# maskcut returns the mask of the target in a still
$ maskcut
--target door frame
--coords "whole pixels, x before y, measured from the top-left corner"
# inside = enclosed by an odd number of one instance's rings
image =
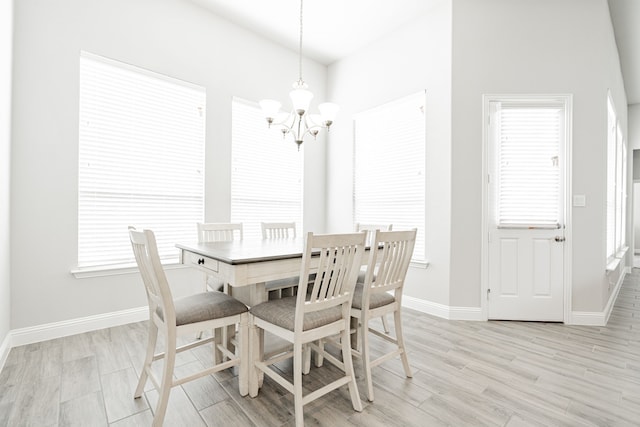
[[[489,126],[490,102],[502,100],[540,100],[549,99],[560,100],[564,102],[566,119],[565,128],[564,184],[565,240],[563,247],[564,266],[563,283],[563,322],[571,325],[572,271],[572,203],[572,153],[573,141],[572,137],[573,121],[573,94],[502,94],[496,93],[494,94],[483,94],[482,99],[483,104],[482,109],[482,173],[481,177],[482,187],[481,274],[481,287],[480,300],[481,316],[484,321],[488,320],[489,254],[489,205],[488,201],[489,193]]]

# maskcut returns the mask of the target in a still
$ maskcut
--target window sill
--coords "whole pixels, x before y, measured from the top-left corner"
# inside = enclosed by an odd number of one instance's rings
[[[622,258],[625,256],[629,248],[630,247],[626,246],[622,248],[615,254],[615,258],[621,259]]]
[[[410,263],[410,267],[423,269],[427,269],[429,265],[429,262],[427,261],[411,261]]]
[[[617,269],[621,261],[621,258],[614,257],[613,259],[608,262],[606,268],[606,272],[607,274],[611,273]]]
[[[112,276],[137,273],[139,272],[138,267],[133,264],[124,264],[120,265],[91,267],[81,267],[73,269],[69,272],[77,279]],[[163,264],[164,269],[167,270],[185,268],[187,267],[185,265],[174,262],[167,264]]]
[[[616,252],[614,256],[608,260],[605,271],[608,274],[616,270],[619,266],[630,247],[626,246],[622,248],[617,252]]]

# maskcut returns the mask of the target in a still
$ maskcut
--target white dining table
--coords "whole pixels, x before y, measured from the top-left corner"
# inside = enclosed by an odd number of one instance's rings
[[[180,250],[180,263],[193,267],[205,272],[231,287],[233,296],[249,306],[253,306],[266,300],[265,282],[299,276],[304,245],[304,239],[248,239],[223,242],[193,243],[177,243],[176,247]]]

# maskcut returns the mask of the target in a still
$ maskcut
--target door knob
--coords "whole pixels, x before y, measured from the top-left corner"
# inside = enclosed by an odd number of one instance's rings
[[[554,240],[557,242],[564,242],[566,240],[565,237],[557,236],[555,236]]]

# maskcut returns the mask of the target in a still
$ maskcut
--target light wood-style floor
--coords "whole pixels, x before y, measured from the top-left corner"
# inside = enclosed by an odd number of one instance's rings
[[[400,361],[391,361],[375,369],[374,379],[376,400],[370,403],[363,398],[363,413],[352,411],[346,386],[305,407],[306,426],[583,426],[640,426],[640,269],[633,269],[633,273],[627,276],[607,327],[583,327],[544,323],[447,321],[408,310],[404,312],[405,328],[414,375],[412,379],[404,378]],[[0,426],[150,426],[157,393],[150,388],[140,400],[132,398],[144,350],[146,331],[143,322],[13,348],[0,377]],[[229,371],[195,381],[172,390],[165,426],[293,426],[293,405],[291,396],[268,378],[257,399],[239,397],[235,374]],[[209,352],[205,349],[179,356],[178,376],[182,376],[210,360]],[[328,363],[322,368],[314,368],[305,381],[322,384],[334,371]],[[286,371],[291,364],[284,364],[279,367]]]

